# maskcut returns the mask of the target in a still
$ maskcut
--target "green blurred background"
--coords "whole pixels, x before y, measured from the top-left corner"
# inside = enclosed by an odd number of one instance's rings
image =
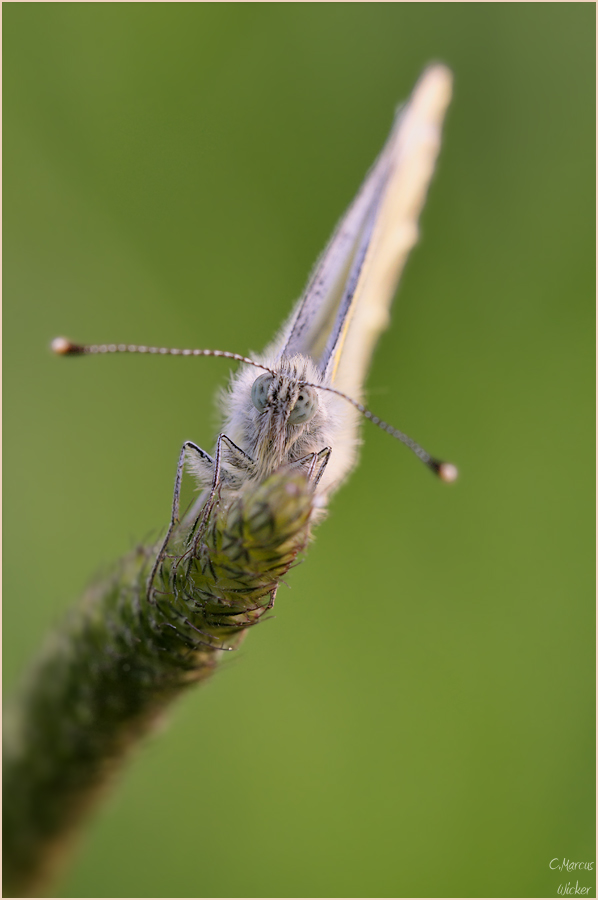
[[[594,346],[594,4],[61,4],[4,5],[4,67],[5,685],[10,688],[47,630],[100,568],[167,523],[177,454],[184,438],[210,448],[218,424],[212,397],[229,369],[224,361],[140,358],[56,359],[47,350],[51,337],[260,351],[303,289],[308,272],[386,137],[394,111],[428,62],[441,59],[455,70],[455,90],[440,163],[423,218],[421,242],[413,254],[368,383],[373,410],[461,468],[461,482],[446,489],[398,445],[365,423],[361,466],[337,497],[306,558],[277,598],[276,619],[253,632],[236,658],[173,710],[167,729],[146,743],[84,832],[74,863],[57,889],[64,896],[553,896],[572,876],[549,870],[550,859],[594,860],[593,350]]]

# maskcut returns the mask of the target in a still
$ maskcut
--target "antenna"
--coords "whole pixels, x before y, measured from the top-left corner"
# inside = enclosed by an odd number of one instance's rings
[[[274,375],[278,374],[275,370],[244,356],[232,352],[213,349],[181,349],[129,344],[82,345],[74,343],[63,337],[56,337],[51,344],[51,349],[55,354],[63,356],[76,356],[118,353],[165,355],[225,358],[258,368]],[[410,437],[378,417],[363,405],[346,394],[332,387],[314,384],[309,382],[300,382],[304,386],[332,393],[344,399],[357,409],[363,416],[392,437],[405,445],[435,474],[446,483],[453,483],[458,478],[458,470],[455,465],[434,458]]]

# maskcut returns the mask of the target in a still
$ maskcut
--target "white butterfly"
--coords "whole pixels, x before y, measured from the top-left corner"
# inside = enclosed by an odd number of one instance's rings
[[[451,72],[439,64],[424,72],[406,105],[399,111],[388,139],[356,197],[338,225],[303,294],[276,340],[254,361],[233,353],[213,350],[179,350],[131,345],[79,346],[59,337],[53,343],[54,352],[65,354],[131,352],[221,356],[243,362],[223,398],[225,420],[213,457],[189,440],[182,447],[177,471],[171,525],[162,551],[179,519],[180,482],[185,464],[209,495],[200,499],[208,515],[217,490],[221,504],[229,504],[248,481],[260,482],[284,466],[305,470],[314,486],[316,508],[323,509],[330,494],[345,478],[356,462],[360,411],[409,447],[446,482],[456,479],[456,467],[435,460],[407,436],[378,419],[361,405],[363,385],[376,341],[389,320],[389,308],[406,259],[418,236],[417,224],[440,146],[442,121],[451,96]]]
[[[356,462],[359,411],[339,395],[318,388],[333,388],[359,402],[362,398],[363,384],[377,338],[389,322],[389,309],[404,263],[418,236],[417,223],[440,145],[442,120],[451,95],[451,74],[445,67],[436,66],[425,71],[408,103],[398,114],[390,136],[349,209],[339,223],[304,292],[280,334],[257,361],[271,370],[255,379],[255,370],[244,365],[232,379],[224,404],[226,418],[223,432],[245,452],[227,451],[233,484],[248,476],[260,480],[286,463],[310,465],[315,455],[328,461],[317,489],[323,499],[343,481]],[[210,479],[213,465],[190,455],[189,461],[201,479]],[[439,469],[423,450],[420,455],[447,480],[453,480],[457,471],[446,463]]]

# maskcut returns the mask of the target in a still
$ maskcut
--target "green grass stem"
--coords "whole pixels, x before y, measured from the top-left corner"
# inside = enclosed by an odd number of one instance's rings
[[[202,536],[183,522],[171,535],[164,561],[156,577],[152,603],[147,600],[146,585],[158,548],[139,548],[117,563],[112,574],[90,588],[54,632],[29,670],[5,718],[3,830],[4,896],[38,896],[47,888],[86,812],[132,748],[155,724],[162,711],[189,686],[209,677],[224,654],[237,648],[250,627],[258,623],[268,607],[278,584],[308,540],[313,494],[305,476],[281,471],[259,485],[248,483],[228,507],[217,501]]]

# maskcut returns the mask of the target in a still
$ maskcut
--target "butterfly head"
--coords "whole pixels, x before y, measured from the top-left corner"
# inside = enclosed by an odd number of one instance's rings
[[[256,375],[255,370],[243,367],[234,377],[224,401],[229,415],[224,429],[256,462],[260,475],[268,471],[273,471],[325,446],[326,428],[328,417],[327,405],[312,381],[320,379],[310,359],[300,355],[289,358],[268,362],[268,370]],[[306,386],[305,380],[313,383]]]
[[[304,424],[311,420],[318,410],[319,402],[315,389],[267,372],[258,377],[252,385],[251,398],[254,407],[261,413],[273,416],[290,426],[296,426]]]

